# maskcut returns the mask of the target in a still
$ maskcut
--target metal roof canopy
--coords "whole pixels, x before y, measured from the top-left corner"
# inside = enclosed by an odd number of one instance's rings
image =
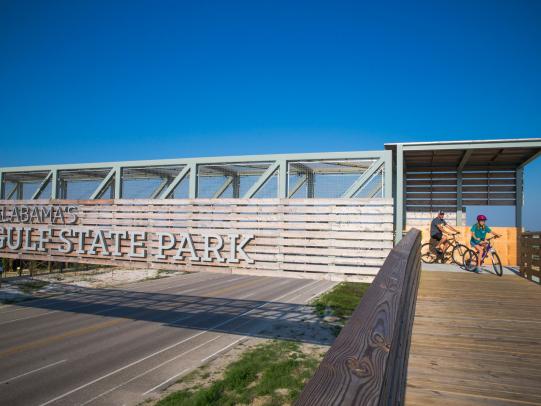
[[[385,144],[385,149],[393,151],[394,173],[393,193],[396,199],[395,222],[396,231],[405,227],[405,214],[409,211],[422,210],[433,211],[441,209],[457,211],[457,224],[461,224],[464,205],[504,205],[516,207],[515,225],[522,229],[523,183],[523,168],[541,155],[541,138],[525,139],[480,140],[464,141],[434,142],[393,143]],[[402,233],[396,232],[397,241]]]

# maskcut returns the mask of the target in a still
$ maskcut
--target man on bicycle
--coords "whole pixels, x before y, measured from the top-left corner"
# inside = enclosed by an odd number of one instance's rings
[[[444,219],[445,213],[440,210],[436,218],[432,219],[430,230],[430,234],[431,238],[437,241],[435,248],[437,252],[441,255],[445,252],[449,245],[447,237],[445,234],[448,233],[448,229],[457,234],[461,233],[460,232],[447,223]]]
[[[487,244],[486,238],[487,234],[492,234],[496,239],[502,236],[493,232],[490,227],[486,226],[487,217],[481,214],[477,216],[477,223],[471,227],[471,235],[470,244],[477,253],[477,268],[473,271],[480,272],[481,265],[481,261],[483,257],[484,251]]]

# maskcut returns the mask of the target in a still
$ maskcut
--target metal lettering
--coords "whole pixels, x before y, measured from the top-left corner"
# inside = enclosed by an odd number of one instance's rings
[[[27,251],[37,251],[37,247],[38,248],[36,243],[32,244],[31,241],[32,232],[32,228],[28,227],[23,228],[25,232],[24,243],[24,247],[23,249]]]
[[[137,241],[137,237],[141,237],[142,240],[146,240],[147,233],[144,231],[141,232],[137,231],[129,231],[130,241],[130,250],[127,257],[134,258],[146,258],[146,248],[144,248],[144,241]],[[137,254],[137,248],[142,248],[141,252]]]
[[[21,227],[14,227],[8,226],[7,229],[7,247],[11,250],[18,250],[21,248],[22,244],[22,232],[23,228]],[[17,230],[18,234],[17,240],[18,241],[14,242],[13,232]]]
[[[87,254],[94,255],[97,253],[96,248],[100,248],[101,254],[103,256],[109,256],[110,254],[108,250],[105,238],[104,231],[100,229],[94,231],[94,238],[90,248]]]
[[[224,242],[222,237],[217,234],[207,234],[203,236],[204,240],[204,254],[201,260],[206,262],[213,261],[209,254],[213,251],[218,262],[223,262],[226,260],[221,257],[219,252],[223,247]],[[210,242],[211,238],[218,240],[215,245],[211,245]]]
[[[182,237],[179,248],[176,255],[172,259],[179,260],[183,260],[183,252],[189,251],[191,256],[190,259],[192,261],[198,261],[201,259],[197,255],[194,247],[192,238],[189,233],[182,233],[181,236]],[[187,249],[186,250],[185,245],[188,245]]]
[[[165,250],[168,250],[174,248],[176,241],[174,234],[166,232],[159,232],[157,233],[156,233],[158,237],[158,253],[156,256],[157,259],[165,259],[168,257],[164,253]],[[166,244],[165,245],[165,240],[166,236],[170,243]]]
[[[44,252],[46,252],[45,246],[45,242],[46,243],[50,242],[50,230],[46,229],[40,229],[39,232],[38,244],[37,251]]]
[[[110,231],[109,234],[110,238],[113,239],[113,250],[112,255],[115,256],[122,256],[121,247],[121,238],[126,239],[127,237],[127,232],[125,231]]]
[[[67,238],[65,237],[72,237],[73,235],[72,230],[66,229],[62,229],[60,232],[59,237],[61,241],[65,246],[67,248],[60,247],[58,248],[58,252],[68,254],[72,252],[74,248],[73,246],[73,242]]]

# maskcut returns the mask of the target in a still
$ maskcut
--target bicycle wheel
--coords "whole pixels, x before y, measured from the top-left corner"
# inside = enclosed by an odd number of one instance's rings
[[[422,245],[421,250],[421,260],[425,263],[434,263],[438,257],[432,247],[432,243],[426,243]]]
[[[469,249],[468,247],[462,244],[458,244],[453,248],[452,255],[452,262],[460,266],[460,267],[464,266],[464,258],[463,260],[464,255]]]
[[[493,268],[496,274],[501,277],[503,274],[503,268],[499,257],[497,253],[496,252],[492,252],[491,255],[492,256],[492,260]]]
[[[468,271],[474,271],[477,266],[478,256],[476,252],[472,250],[468,249],[464,254],[463,259],[464,268]]]

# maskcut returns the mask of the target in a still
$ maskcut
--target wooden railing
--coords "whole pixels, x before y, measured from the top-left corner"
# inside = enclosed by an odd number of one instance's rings
[[[520,243],[520,263],[519,263],[521,275],[528,279],[541,284],[541,232],[525,232],[521,234]]]
[[[420,253],[421,235],[419,230],[412,229],[389,254],[377,276],[319,366],[315,374],[305,387],[296,404],[297,406],[366,405],[400,405],[404,403],[407,365],[416,298],[420,275]]]

